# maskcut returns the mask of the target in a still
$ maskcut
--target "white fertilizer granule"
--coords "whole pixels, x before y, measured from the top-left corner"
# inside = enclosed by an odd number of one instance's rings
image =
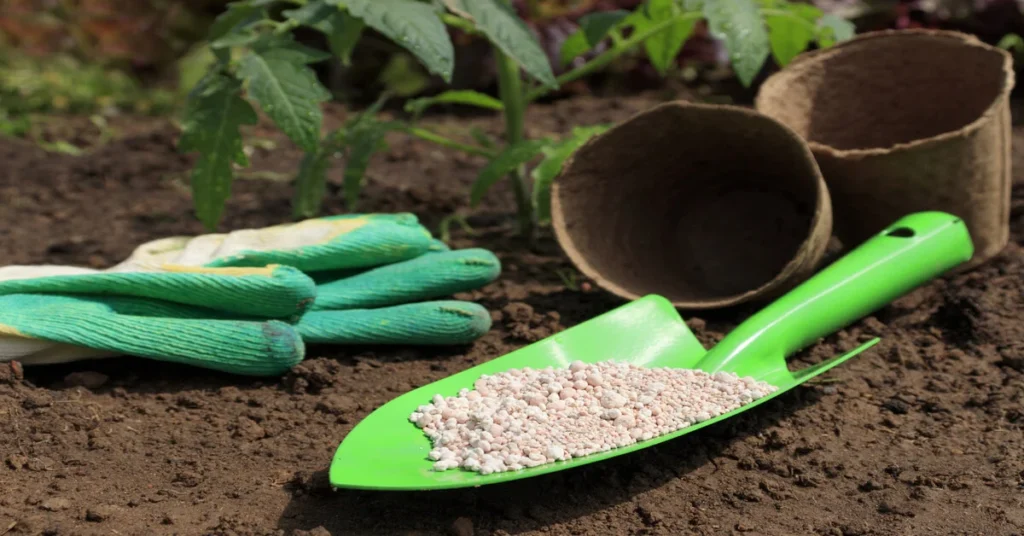
[[[589,364],[577,360],[566,369],[517,369],[493,375],[483,375],[475,382],[474,390],[462,389],[457,396],[447,397],[435,394],[430,404],[421,405],[409,418],[431,439],[434,449],[429,453],[437,472],[459,467],[485,474],[515,470],[610,450],[669,433],[728,412],[774,392],[775,386],[730,373],[708,374],[700,370],[665,368],[647,368],[611,361]]]

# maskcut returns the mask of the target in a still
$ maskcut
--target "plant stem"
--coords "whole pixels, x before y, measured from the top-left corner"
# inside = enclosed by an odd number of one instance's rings
[[[684,21],[703,19],[703,14],[699,12],[685,14],[675,18],[665,20],[653,25],[644,31],[635,33],[627,39],[623,40],[586,63],[557,77],[556,81],[559,86],[583,77],[601,69],[630,50],[639,45],[652,36],[666,30],[675,24]],[[527,93],[525,101],[530,102],[547,94],[552,89],[541,85]]]
[[[497,65],[499,95],[504,105],[504,112],[506,127],[506,143],[510,146],[523,141],[524,137],[525,101],[522,81],[520,77],[518,65],[496,47],[492,47]],[[531,239],[534,227],[534,216],[526,178],[525,166],[520,166],[515,172],[510,174],[516,198],[520,231]]]
[[[421,139],[432,142],[445,147],[459,150],[469,154],[491,158],[495,156],[494,152],[485,148],[460,142],[446,137],[424,128],[410,126],[405,129],[406,133]]]
[[[277,24],[273,33],[279,35],[289,32],[294,29],[300,26],[300,24],[297,20],[293,19],[288,19],[288,20],[278,23]]]
[[[447,25],[461,30],[471,35],[478,35],[479,33],[473,23],[460,17],[447,13],[441,14],[441,20]]]

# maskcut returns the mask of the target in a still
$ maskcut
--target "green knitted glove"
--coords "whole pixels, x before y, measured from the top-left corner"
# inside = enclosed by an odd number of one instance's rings
[[[302,342],[342,344],[459,344],[473,341],[490,328],[490,314],[478,304],[449,300],[425,301],[484,286],[500,274],[500,261],[490,252],[479,249],[449,251],[409,214],[375,215],[337,216],[272,227],[190,237],[171,237],[143,244],[124,263],[102,272],[74,267],[16,266],[0,269],[0,360],[21,359],[26,365],[70,361],[124,353],[246,374],[280,374],[303,358]]]

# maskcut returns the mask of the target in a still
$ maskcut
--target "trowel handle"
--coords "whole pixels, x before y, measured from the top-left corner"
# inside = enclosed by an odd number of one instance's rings
[[[967,261],[972,257],[974,248],[965,223],[960,218],[947,213],[934,211],[909,214],[869,239],[794,289],[748,319],[716,346],[716,369],[744,352],[788,356],[816,341],[868,315],[930,280]]]

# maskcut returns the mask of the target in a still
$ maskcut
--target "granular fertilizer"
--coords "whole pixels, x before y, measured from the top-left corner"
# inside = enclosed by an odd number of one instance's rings
[[[770,384],[724,372],[709,374],[699,370],[667,368],[646,368],[627,363],[608,361],[591,364],[575,361],[567,369],[519,369],[479,377],[472,390],[462,389],[457,396],[446,397],[435,395],[430,404],[421,405],[409,418],[431,439],[434,448],[429,455],[437,472],[459,467],[484,474],[518,470],[622,447],[669,433],[728,412],[774,392],[776,388]]]

